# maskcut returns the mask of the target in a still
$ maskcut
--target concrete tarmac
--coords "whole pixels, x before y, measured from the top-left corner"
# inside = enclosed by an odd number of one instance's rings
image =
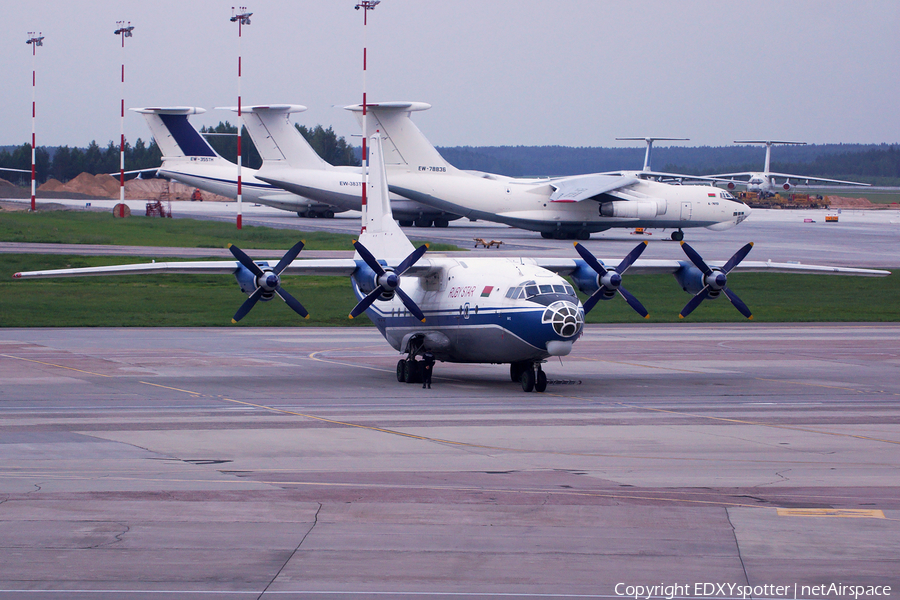
[[[506,365],[438,365],[433,390],[395,381],[396,354],[373,329],[2,329],[0,337],[0,598],[415,598],[615,598],[639,595],[715,598],[851,598],[850,586],[867,586],[861,597],[896,597],[900,584],[900,325],[687,324],[590,326],[570,357],[544,365],[551,381],[547,392],[526,394],[510,381]],[[812,585],[846,586],[826,595]]]

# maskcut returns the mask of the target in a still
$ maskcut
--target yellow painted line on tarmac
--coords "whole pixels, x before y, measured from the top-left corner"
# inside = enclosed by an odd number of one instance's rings
[[[900,441],[893,440],[889,440],[854,434],[836,432],[800,427],[759,422],[697,414],[686,413],[682,412],[664,409],[648,407],[642,407],[624,403],[615,403],[621,406],[649,411],[666,413],[675,415],[693,417],[711,420],[766,427],[798,431],[840,437],[845,437],[892,444],[900,445]]]
[[[886,518],[882,510],[870,509],[844,509],[822,508],[776,508],[778,516],[811,517],[830,517],[853,518],[871,518],[884,519]]]
[[[151,386],[185,393],[200,397],[205,395],[199,392],[192,391],[153,383],[143,381],[139,381],[139,383]]]
[[[12,355],[0,354],[1,357],[24,361],[58,368],[101,377],[111,378],[115,376],[111,375],[106,375],[84,370],[46,362]]]

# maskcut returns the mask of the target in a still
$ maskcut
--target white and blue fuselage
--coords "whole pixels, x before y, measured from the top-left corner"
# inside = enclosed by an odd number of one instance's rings
[[[432,352],[438,360],[458,362],[510,363],[542,360],[552,356],[567,356],[583,330],[584,312],[572,286],[557,274],[519,259],[474,258],[458,259],[431,257],[431,274],[424,277],[404,277],[402,288],[422,310],[426,318],[424,323],[412,316],[398,297],[375,302],[365,312],[392,347],[401,352],[409,352],[417,346]],[[362,261],[353,278],[353,289],[359,300],[374,289],[374,274]]]

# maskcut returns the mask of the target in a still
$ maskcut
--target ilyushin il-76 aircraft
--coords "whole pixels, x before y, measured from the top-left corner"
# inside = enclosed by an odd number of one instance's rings
[[[303,305],[280,285],[282,274],[348,276],[358,303],[350,314],[351,319],[365,312],[392,347],[402,354],[396,366],[397,381],[415,382],[422,376],[421,362],[416,358],[430,351],[437,360],[462,363],[509,363],[511,379],[521,384],[523,391],[545,391],[548,378],[541,365],[549,358],[569,355],[583,331],[585,315],[601,301],[620,296],[642,317],[648,314],[642,304],[621,285],[624,273],[672,273],[682,288],[694,294],[681,313],[686,316],[705,300],[725,296],[745,317],[752,317],[749,309],[726,284],[731,270],[882,276],[890,274],[886,271],[743,261],[753,244],[747,244],[725,263],[707,262],[688,244],[681,244],[689,260],[639,260],[647,242],[642,242],[623,259],[601,261],[576,242],[577,259],[426,256],[427,245],[414,248],[392,217],[381,139],[377,133],[371,137],[367,201],[363,206],[361,230],[353,258],[297,260],[304,243],[299,242],[273,266],[265,261],[254,261],[235,246],[230,246],[234,261],[150,263],[15,273],[18,279],[99,275],[119,276],[151,273],[234,274],[241,290],[249,296],[232,318],[237,323],[259,302],[279,297],[300,316],[309,317]],[[582,305],[572,285],[562,276],[568,276],[589,297]]]
[[[237,165],[220,156],[189,121],[189,115],[206,113],[205,109],[193,107],[159,107],[130,109],[143,115],[162,153],[162,165],[157,171],[158,175],[223,196],[237,198]],[[300,217],[333,217],[334,213],[346,210],[287,192],[255,178],[256,170],[244,167],[242,171],[242,197],[247,201],[297,213]]]
[[[751,209],[727,192],[708,185],[672,185],[655,181],[642,172],[627,171],[552,178],[522,179],[486,173],[460,171],[445,161],[411,120],[411,112],[430,108],[429,104],[413,102],[368,103],[368,125],[384,132],[386,159],[390,191],[420,203],[470,218],[491,221],[539,232],[546,238],[588,239],[591,234],[613,228],[652,228],[673,229],[672,239],[682,240],[684,228],[704,227],[719,231],[730,228],[747,218]],[[361,105],[346,107],[361,118]],[[276,185],[291,189],[272,179],[266,179]]]
[[[290,114],[307,110],[303,105],[274,104],[242,107],[242,113],[246,127],[263,161],[262,166],[256,174],[257,179],[267,182],[280,180],[285,172],[291,174],[293,183],[283,188],[297,194],[339,207],[343,210],[361,210],[362,167],[333,166],[321,158],[289,120]],[[429,207],[399,196],[391,195],[391,206],[394,217],[404,226],[428,227],[432,225],[446,227],[459,216]],[[236,112],[238,108],[226,108]]]
[[[771,146],[776,145],[805,145],[807,142],[775,141],[735,141],[736,144],[765,144],[766,150],[764,168],[763,172],[746,172],[719,174],[708,176],[720,180],[730,180],[726,182],[728,189],[734,190],[737,185],[746,186],[746,191],[772,195],[779,190],[790,191],[796,184],[791,183],[792,179],[796,181],[803,182],[807,185],[811,182],[861,186],[869,186],[870,184],[824,178],[771,172],[770,168]],[[778,184],[775,178],[784,178],[783,183]],[[735,182],[734,178],[742,178]]]

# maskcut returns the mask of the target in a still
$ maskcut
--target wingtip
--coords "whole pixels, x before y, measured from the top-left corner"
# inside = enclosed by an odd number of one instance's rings
[[[12,277],[15,279],[16,278],[20,278],[22,277],[22,273],[20,272],[16,272],[18,273],[14,273]]]

